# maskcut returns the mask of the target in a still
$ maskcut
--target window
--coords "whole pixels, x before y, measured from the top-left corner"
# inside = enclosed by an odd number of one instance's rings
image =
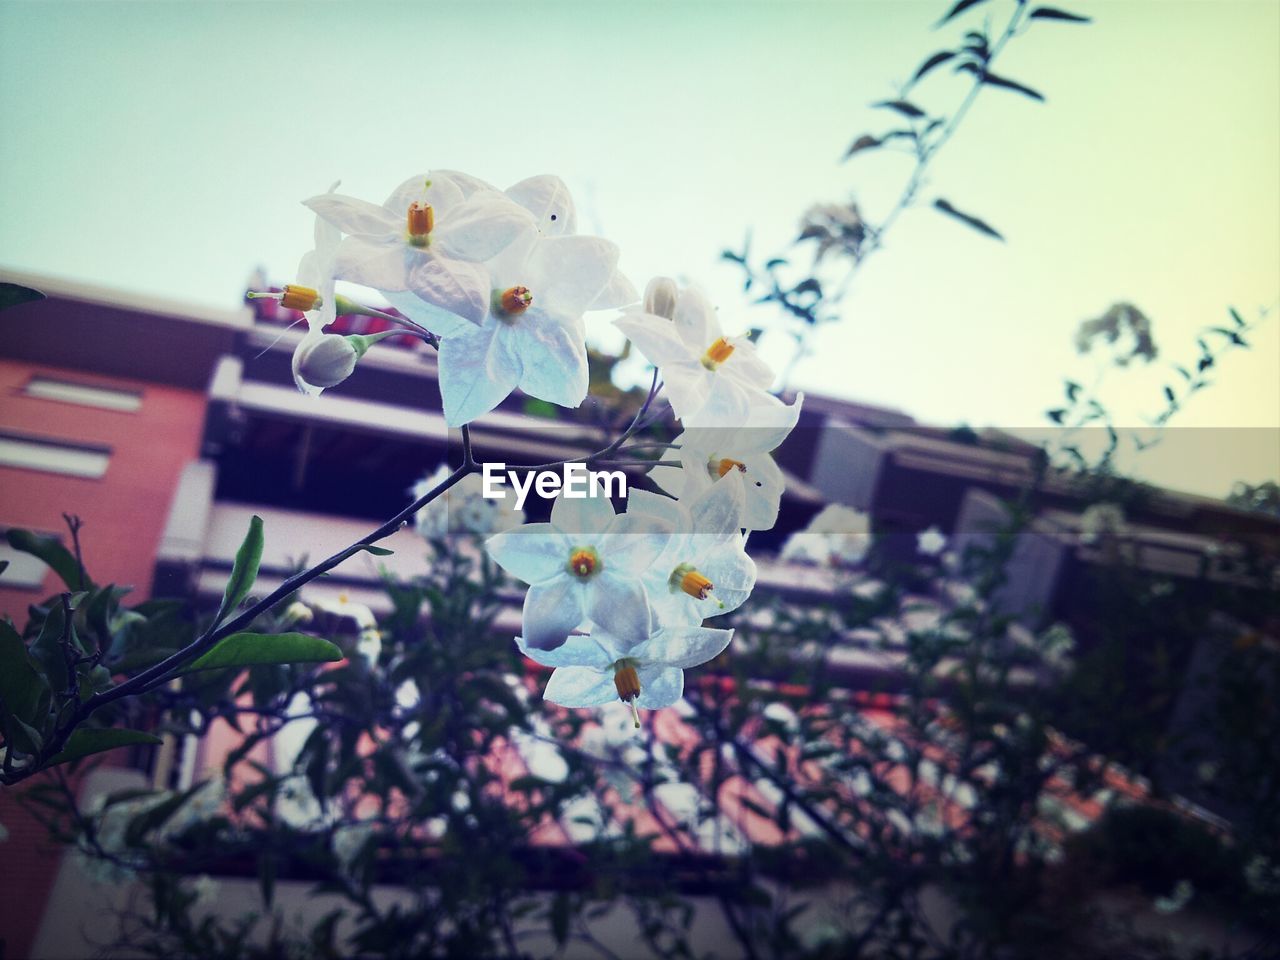
[[[17,467],[79,477],[98,478],[104,475],[108,466],[110,454],[109,449],[34,439],[0,433],[0,466]]]
[[[50,567],[33,555],[11,548],[4,536],[4,531],[0,529],[0,562],[7,561],[9,565],[0,573],[0,587],[30,589],[39,590]]]
[[[23,392],[28,396],[117,411],[134,412],[141,408],[142,398],[141,393],[37,376],[26,385]]]

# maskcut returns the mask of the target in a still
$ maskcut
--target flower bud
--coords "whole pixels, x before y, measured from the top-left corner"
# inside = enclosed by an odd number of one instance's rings
[[[643,304],[645,312],[668,319],[673,319],[678,295],[678,288],[676,283],[673,279],[666,277],[655,277],[649,281],[645,290]]]
[[[305,385],[321,389],[333,387],[347,379],[354,370],[359,357],[355,346],[344,336],[333,334],[322,334],[304,338],[295,352],[293,360],[293,371],[301,389]]]

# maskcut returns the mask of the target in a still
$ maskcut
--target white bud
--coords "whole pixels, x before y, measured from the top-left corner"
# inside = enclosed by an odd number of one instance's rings
[[[669,319],[673,319],[678,295],[678,288],[676,283],[673,279],[666,277],[655,277],[649,281],[645,290],[643,303],[645,312]]]
[[[294,354],[292,367],[295,381],[301,391],[310,394],[317,394],[323,389],[335,386],[351,375],[359,358],[359,353],[346,336],[313,332],[307,335],[299,344]]]

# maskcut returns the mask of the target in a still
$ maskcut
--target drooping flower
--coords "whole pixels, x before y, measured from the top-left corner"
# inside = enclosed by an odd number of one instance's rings
[[[323,333],[318,329],[311,329],[299,343],[292,357],[292,373],[298,390],[310,396],[318,396],[326,389],[336,386],[344,381],[353,373],[358,362],[375,342],[399,334],[399,330],[390,330],[368,335],[344,335]]]
[[[464,187],[444,173],[410,178],[393,192],[382,206],[335,193],[312,197],[304,203],[346,234],[333,257],[336,277],[377,289],[394,305],[420,324],[426,318],[435,334],[447,335],[482,322],[489,310],[490,282],[484,263],[534,230],[530,214],[498,192],[476,188],[464,197]]]
[[[587,620],[607,631],[623,648],[645,641],[651,633],[651,608],[642,579],[672,537],[669,525],[651,517],[616,513],[597,485],[597,496],[582,498],[557,497],[549,523],[535,523],[495,535],[485,543],[492,558],[512,575],[530,584],[523,606],[523,632],[529,646],[545,650],[556,649]]]
[[[767,391],[775,375],[758,357],[754,346],[746,336],[726,338],[711,303],[698,290],[686,289],[678,295],[671,319],[637,310],[628,313],[613,322],[660,371],[671,407],[685,426],[738,426],[748,422],[753,406],[778,402]]]
[[[635,726],[640,727],[637,708],[657,709],[674,704],[683,694],[684,670],[708,662],[720,654],[732,639],[733,631],[693,626],[662,629],[638,645],[621,643],[600,629],[592,635],[573,635],[554,650],[540,649],[518,636],[516,641],[522,653],[539,664],[555,668],[543,694],[545,700],[567,707],[598,707],[618,698],[632,707]]]
[[[491,410],[517,387],[530,396],[566,407],[577,407],[587,396],[588,372],[583,313],[612,296],[629,296],[615,288],[618,247],[605,239],[563,232],[538,233],[515,244],[485,264],[491,279],[490,309],[478,326],[445,334],[439,353],[439,379],[446,423],[456,427]],[[563,188],[557,178],[533,178],[541,182],[527,193],[511,188],[528,203],[531,196],[552,195],[534,204],[546,223],[551,223],[545,210]]]
[[[812,518],[804,530],[790,535],[783,545],[781,559],[835,567],[854,566],[863,560],[871,545],[870,518],[867,514],[839,504],[830,504]]]
[[[414,521],[417,532],[426,539],[439,539],[451,534],[491,535],[520,526],[524,523],[524,511],[514,506],[514,497],[508,488],[504,499],[488,499],[483,496],[483,483],[479,474],[469,474],[430,503],[418,511]],[[436,470],[416,483],[408,492],[416,500],[444,482],[452,472],[448,465],[441,464]]]
[[[779,402],[774,405],[759,404],[754,407],[746,424],[740,427],[689,427],[674,440],[671,448],[658,459],[679,458],[681,466],[657,466],[648,474],[659,487],[682,501],[691,500],[712,487],[722,477],[732,470],[742,475],[745,498],[742,526],[748,530],[770,530],[776,522],[786,479],[770,453],[781,444],[797,423],[803,400],[803,393],[789,406]]]
[[[667,546],[646,574],[645,583],[655,614],[655,628],[699,625],[706,618],[729,613],[745,602],[756,582],[756,566],[746,552],[741,527],[745,496],[741,475],[733,470],[696,498],[681,502],[643,491],[630,492],[627,513],[654,517],[670,524],[674,532]]]

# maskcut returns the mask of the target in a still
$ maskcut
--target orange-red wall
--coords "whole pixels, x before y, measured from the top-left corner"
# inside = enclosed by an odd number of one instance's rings
[[[198,455],[206,402],[202,392],[0,359],[0,431],[109,446],[113,451],[104,477],[88,479],[0,466],[0,526],[32,528],[66,535],[62,512],[77,513],[85,523],[80,535],[86,567],[97,583],[129,584],[136,588],[125,603],[136,603],[148,596],[157,549],[182,467]],[[58,850],[48,843],[44,829],[19,805],[13,789],[0,787],[0,821],[9,831],[9,840],[0,845],[0,934],[5,958],[28,957],[60,859]],[[137,412],[110,411],[22,395],[23,386],[35,375],[141,392],[142,406]],[[64,588],[51,571],[39,591],[0,587],[0,615],[9,615],[21,630],[28,605]]]

